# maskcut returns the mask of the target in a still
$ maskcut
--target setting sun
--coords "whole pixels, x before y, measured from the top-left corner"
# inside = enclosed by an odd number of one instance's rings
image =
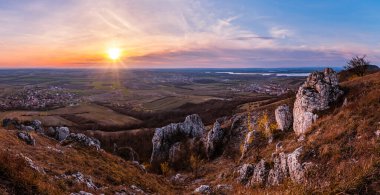
[[[119,48],[109,48],[107,51],[108,57],[113,60],[116,60],[120,58],[121,56],[121,49]]]

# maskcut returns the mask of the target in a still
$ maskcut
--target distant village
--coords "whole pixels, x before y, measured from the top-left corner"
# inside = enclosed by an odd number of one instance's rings
[[[0,98],[0,109],[5,110],[21,109],[34,110],[40,110],[56,108],[79,104],[80,100],[79,96],[63,88],[55,86],[45,87],[46,88],[38,87],[27,87],[8,94],[3,94]]]
[[[285,94],[291,91],[292,90],[288,88],[275,83],[263,84],[251,83],[253,84],[243,84],[237,87],[232,87],[229,89],[235,92],[250,92],[264,94],[275,95],[277,96]]]

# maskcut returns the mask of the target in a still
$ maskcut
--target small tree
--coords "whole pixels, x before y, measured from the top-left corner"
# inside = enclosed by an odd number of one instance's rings
[[[369,61],[365,59],[366,57],[366,55],[365,55],[361,57],[357,56],[354,57],[350,60],[349,60],[344,68],[347,70],[351,70],[352,71],[358,76],[363,76],[365,73],[367,68],[370,63]]]

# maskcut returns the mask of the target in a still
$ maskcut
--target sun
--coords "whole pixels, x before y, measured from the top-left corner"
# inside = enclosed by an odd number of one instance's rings
[[[121,56],[121,49],[119,48],[109,48],[107,51],[108,57],[112,60],[118,60]]]

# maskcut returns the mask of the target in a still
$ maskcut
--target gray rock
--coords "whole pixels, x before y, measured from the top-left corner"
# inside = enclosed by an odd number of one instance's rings
[[[29,133],[25,132],[18,132],[17,134],[18,138],[24,141],[29,145],[30,145],[34,146],[36,142],[35,140]]]
[[[212,190],[210,186],[206,185],[202,185],[194,190],[194,193],[207,194],[211,194],[212,192]]]
[[[286,176],[287,178],[288,172],[286,160],[286,156],[284,153],[280,153],[280,155],[274,156],[273,159],[273,164],[274,162],[273,168],[269,171],[267,185],[272,186],[278,185],[282,183],[284,180]]]
[[[297,183],[301,183],[304,181],[305,177],[305,171],[304,164],[301,164],[299,161],[299,156],[300,156],[303,149],[302,148],[301,146],[291,153],[287,155],[287,164],[289,172],[289,177],[290,175],[291,180]]]
[[[84,175],[80,172],[77,172],[72,174],[67,176],[67,175],[62,176],[67,179],[71,179],[76,183],[81,183],[85,184],[88,188],[93,189],[98,189],[98,188],[93,182],[91,177],[90,176],[86,176]]]
[[[266,183],[268,175],[269,170],[268,169],[268,164],[264,161],[266,160],[261,159],[255,166],[255,167],[252,178],[251,177],[250,185],[253,186],[257,185],[262,186],[264,186]]]
[[[177,184],[181,184],[185,182],[188,177],[185,175],[183,175],[178,173],[170,179],[172,183]]]
[[[21,130],[24,131],[34,131],[35,130],[34,127],[30,126],[21,125]]]
[[[252,176],[254,171],[254,166],[251,164],[243,164],[237,172],[238,173],[238,177],[237,179],[238,183],[245,185],[246,185]]]
[[[99,140],[91,137],[89,137],[85,135],[80,133],[76,134],[75,133],[71,133],[65,140],[64,142],[69,142],[69,143],[73,142],[78,143],[84,146],[91,147],[95,147],[98,151],[100,148],[100,144],[101,144]]]
[[[35,130],[36,132],[43,133],[43,131],[42,122],[39,120],[33,120],[32,122],[31,120],[31,125]]]
[[[278,107],[277,107],[275,111],[275,116],[278,128],[279,129],[283,131],[289,130],[292,124],[293,120],[292,113],[291,113],[288,105],[282,105]]]
[[[159,164],[168,160],[169,156],[169,151],[172,145],[177,142],[187,139],[192,138],[201,138],[203,134],[205,129],[200,117],[196,114],[186,116],[184,123],[173,123],[161,128],[156,129],[152,140],[153,146],[152,155],[150,160],[152,164]]]
[[[206,154],[209,159],[213,157],[218,148],[223,147],[224,139],[224,138],[226,135],[226,134],[225,130],[221,128],[221,125],[219,121],[217,120],[214,124],[212,130],[208,133],[206,141]]]
[[[70,135],[70,131],[68,127],[56,127],[55,132],[55,139],[59,141],[63,141],[64,140]]]
[[[310,74],[306,81],[299,89],[297,93],[296,98],[294,105],[293,114],[294,119],[293,124],[293,129],[297,135],[304,134],[307,130],[318,117],[316,112],[328,109],[330,104],[338,99],[343,93],[343,91],[339,89],[337,76],[336,72],[329,68],[328,68],[321,72],[314,72]]]
[[[253,130],[253,131],[248,132],[246,136],[243,144],[241,154],[242,152],[240,159],[241,160],[243,159],[250,148],[256,145],[260,142],[259,133],[257,131]]]

